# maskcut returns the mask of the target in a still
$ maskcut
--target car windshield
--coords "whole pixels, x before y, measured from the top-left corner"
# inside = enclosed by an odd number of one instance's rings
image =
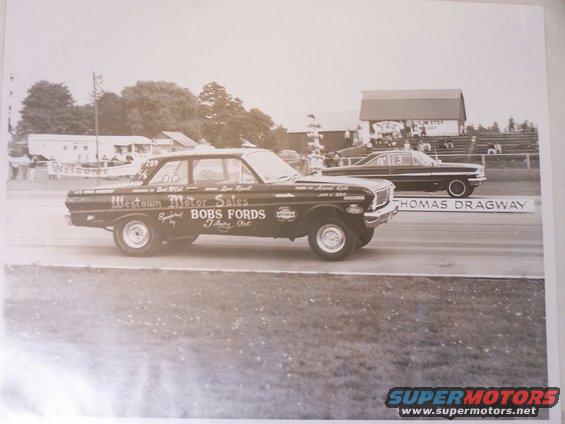
[[[250,152],[244,156],[245,159],[248,163],[262,179],[266,183],[284,180],[302,176],[299,172],[276,155],[274,153],[267,151]]]
[[[435,162],[436,161],[426,154],[420,151],[414,151],[412,152],[413,154],[415,159],[420,161],[423,165],[428,166],[433,166]]]

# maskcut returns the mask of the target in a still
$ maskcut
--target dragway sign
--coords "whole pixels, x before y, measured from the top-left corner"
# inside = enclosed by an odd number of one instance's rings
[[[398,197],[393,200],[397,202],[401,211],[427,211],[450,212],[470,212],[493,213],[535,213],[535,202],[533,198],[468,198],[464,199],[446,198],[426,198]]]

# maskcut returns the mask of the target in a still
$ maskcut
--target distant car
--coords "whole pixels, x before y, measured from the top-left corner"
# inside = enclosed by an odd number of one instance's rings
[[[174,246],[191,244],[202,234],[256,236],[295,239],[306,235],[312,250],[323,260],[341,260],[354,250],[369,243],[377,226],[388,222],[397,213],[398,207],[393,201],[394,185],[388,181],[380,180],[371,181],[345,177],[303,176],[273,153],[262,149],[217,149],[206,151],[180,152],[148,160],[128,185],[73,190],[68,193],[66,205],[70,213],[69,220],[72,225],[112,229],[116,246],[128,255],[138,256],[151,255],[163,242]]]
[[[454,198],[465,198],[471,195],[476,187],[486,180],[484,166],[475,164],[461,163],[443,163],[434,159],[422,152],[411,150],[394,150],[377,152],[370,154],[353,165],[327,168],[322,171],[323,175],[356,177],[372,179],[386,179],[394,183],[398,191],[424,191],[429,192],[446,190],[449,195]]]
[[[299,171],[303,171],[306,161],[299,153],[294,150],[283,150],[278,153],[279,157],[294,168]]]

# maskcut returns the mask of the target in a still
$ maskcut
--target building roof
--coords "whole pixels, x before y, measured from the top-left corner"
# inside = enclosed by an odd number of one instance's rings
[[[321,127],[319,131],[321,132],[340,131],[356,131],[359,123],[359,111],[333,111],[331,112],[320,112],[314,113],[316,120]],[[290,121],[286,131],[289,133],[305,133],[310,131],[307,126],[311,121],[307,113],[295,115]]]
[[[194,147],[199,145],[199,143],[198,143],[187,136],[184,133],[175,131],[163,131],[159,134],[162,134],[178,143],[179,144],[185,147]]]
[[[466,114],[463,94],[460,89],[434,89],[432,90],[371,90],[362,92],[361,109],[359,119],[363,121],[382,121],[391,120],[395,121],[408,119],[417,120],[466,120]]]
[[[90,142],[95,143],[97,137],[93,135],[74,135],[52,134],[29,134],[27,137],[28,143],[31,141],[41,142],[45,141],[52,142]],[[113,145],[122,146],[133,145],[131,144],[145,145],[152,144],[151,140],[142,136],[98,136],[99,143]]]

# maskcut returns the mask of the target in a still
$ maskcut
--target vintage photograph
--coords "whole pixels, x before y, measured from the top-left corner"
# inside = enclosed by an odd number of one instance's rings
[[[553,418],[559,394],[548,358],[548,325],[558,322],[546,314],[543,220],[547,218],[542,187],[552,184],[543,170],[549,145],[543,10],[538,6],[414,0],[303,1],[215,0],[7,0],[1,133],[5,174],[0,410],[8,417],[27,416],[170,418],[375,420],[421,418]]]

